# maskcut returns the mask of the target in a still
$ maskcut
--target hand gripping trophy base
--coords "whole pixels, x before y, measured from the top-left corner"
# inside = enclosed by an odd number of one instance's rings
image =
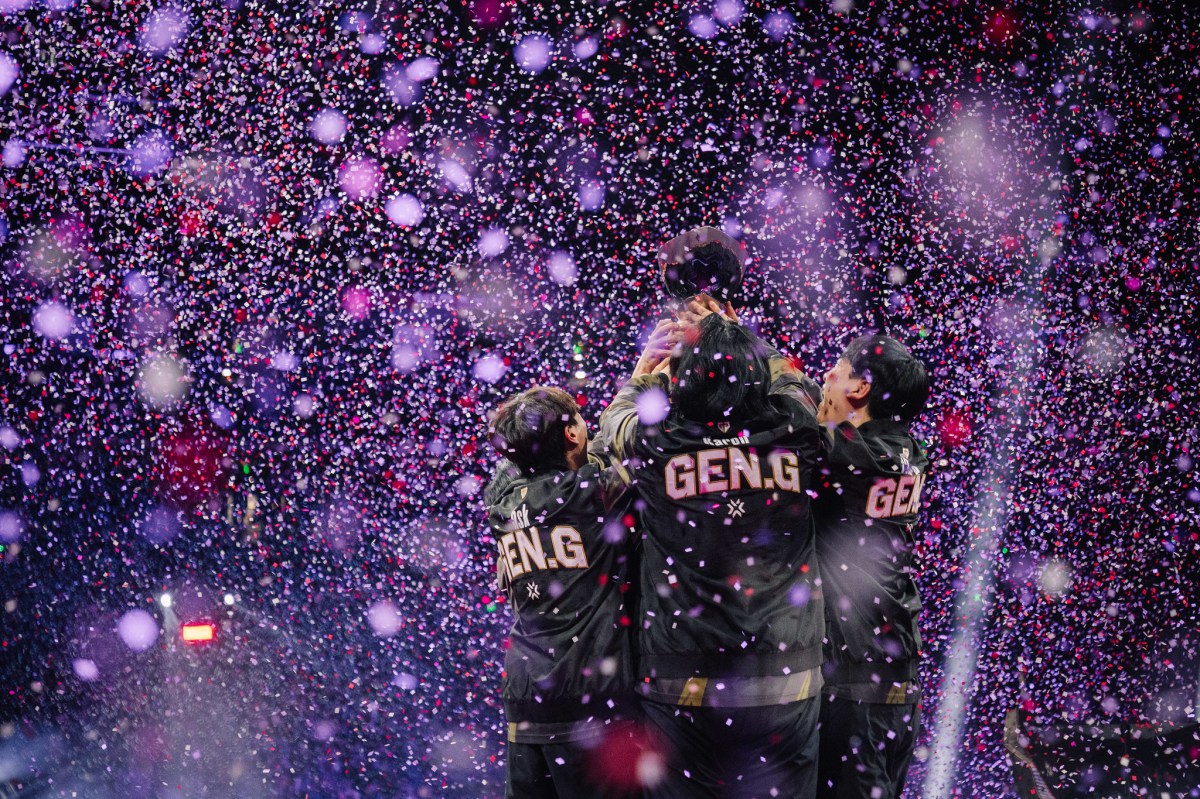
[[[660,274],[668,296],[682,300],[703,293],[722,301],[729,300],[741,283],[746,255],[743,245],[715,227],[702,226],[685,232],[665,243],[658,252]]]

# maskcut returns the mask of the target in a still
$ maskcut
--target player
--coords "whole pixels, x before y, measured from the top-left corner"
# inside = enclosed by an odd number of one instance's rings
[[[510,647],[506,653],[503,694],[508,722],[507,797],[630,797],[636,785],[628,769],[614,768],[612,753],[629,752],[636,701],[631,688],[631,585],[635,537],[630,530],[627,486],[619,471],[589,460],[587,429],[575,399],[561,389],[536,386],[504,401],[488,429],[490,441],[505,458],[485,493],[489,523],[498,542],[498,581],[514,613]]]
[[[919,693],[916,670],[921,645],[916,622],[921,604],[913,578],[913,534],[927,463],[923,449],[910,433],[909,425],[925,406],[930,390],[925,367],[896,340],[880,334],[856,337],[826,375],[817,419],[833,434],[813,505],[828,627],[825,682],[821,707],[819,795],[823,799],[900,799],[919,727]]]
[[[674,334],[684,341],[663,370],[631,379],[600,418],[601,439],[634,473],[644,534],[640,586],[639,663],[645,723],[669,742],[667,778],[648,793],[657,797],[811,797],[815,792],[821,647],[824,624],[808,492],[818,453],[819,428],[799,378],[746,328],[705,306],[701,299],[692,301],[682,319],[690,325]],[[653,407],[669,400],[669,414],[662,420]]]

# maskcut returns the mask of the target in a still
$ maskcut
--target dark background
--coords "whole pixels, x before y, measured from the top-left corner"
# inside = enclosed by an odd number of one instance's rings
[[[508,612],[492,593],[493,556],[479,501],[493,458],[480,433],[499,399],[536,381],[572,387],[592,425],[664,304],[652,261],[659,243],[694,224],[719,225],[748,244],[744,318],[818,377],[854,333],[880,329],[905,341],[930,367],[936,390],[919,428],[934,463],[919,528],[927,720],[907,796],[925,796],[938,730],[955,729],[950,697],[965,696],[949,783],[960,796],[1014,796],[1001,735],[1005,711],[1021,706],[1035,723],[1176,724],[1195,714],[1200,583],[1196,418],[1198,79],[1197,17],[1179,4],[755,2],[187,3],[0,2],[0,76],[18,72],[0,100],[0,344],[0,779],[65,796],[499,796],[505,731],[497,694]],[[188,613],[224,620],[218,644],[196,651],[175,645],[171,626]],[[138,607],[165,630],[154,647],[134,652],[116,629]],[[513,50],[528,33],[546,36],[551,59],[541,72],[521,67]],[[343,114],[345,136],[322,144],[309,130],[323,108]],[[419,199],[423,219],[399,225],[385,210],[399,193]],[[1133,790],[1137,762],[1097,776],[1111,791]],[[157,599],[165,590],[184,600],[174,623]],[[1164,760],[1158,787],[1187,795]],[[965,691],[945,678],[966,653]],[[591,38],[596,54],[580,60],[575,44]]]

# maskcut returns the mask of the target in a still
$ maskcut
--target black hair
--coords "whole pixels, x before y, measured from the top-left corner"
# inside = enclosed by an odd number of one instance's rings
[[[678,354],[672,356],[670,364],[672,383],[670,398],[673,413],[695,422],[715,423],[725,421],[741,423],[767,419],[777,415],[769,400],[771,376],[768,351],[756,337],[745,328],[715,313],[707,316],[701,321],[695,341],[685,341]]]
[[[879,333],[856,337],[845,349],[842,358],[849,362],[853,376],[866,378],[870,384],[867,409],[872,419],[889,419],[910,422],[924,410],[930,393],[928,376],[924,364],[916,358],[896,339]]]
[[[558,388],[543,386],[535,386],[506,399],[496,411],[489,426],[488,437],[493,447],[526,474],[540,467],[567,467],[564,432],[580,415],[579,407],[573,396]]]

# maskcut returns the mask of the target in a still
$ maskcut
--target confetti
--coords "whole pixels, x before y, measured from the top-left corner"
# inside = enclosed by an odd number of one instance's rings
[[[1019,707],[1038,747],[1058,725],[1193,725],[1200,658],[1200,513],[1198,379],[1197,13],[1186,4],[913,6],[901,3],[642,3],[282,4],[248,0],[118,3],[0,0],[0,354],[0,677],[5,688],[0,757],[29,781],[44,762],[58,794],[141,793],[152,779],[181,795],[501,796],[507,731],[499,697],[510,612],[496,594],[494,552],[480,506],[494,457],[486,440],[487,417],[505,396],[539,382],[579,395],[589,427],[633,368],[644,333],[667,309],[653,260],[661,243],[694,225],[715,225],[745,243],[750,261],[736,304],[744,322],[817,377],[854,333],[870,329],[897,336],[930,366],[934,398],[915,430],[931,453],[915,556],[923,603],[923,725],[906,796],[1016,796],[1002,720]],[[1051,790],[1184,795],[1199,783],[1191,738],[1171,757],[1103,761],[1100,743],[1070,731],[1079,758],[1064,760]],[[185,645],[179,624],[218,622],[215,641]],[[661,760],[627,757],[646,785],[660,777]]]

